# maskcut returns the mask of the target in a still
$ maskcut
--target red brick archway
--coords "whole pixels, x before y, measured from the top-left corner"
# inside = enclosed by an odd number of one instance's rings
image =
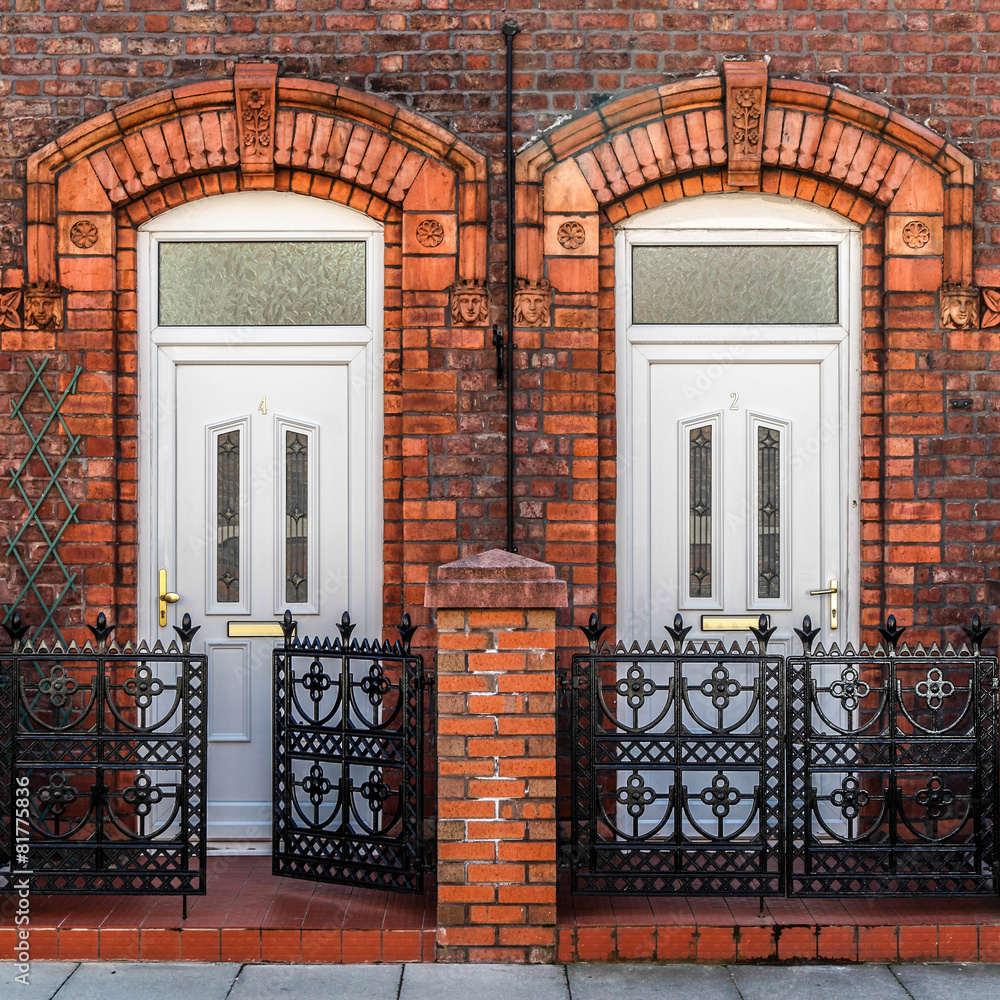
[[[487,177],[485,157],[430,120],[371,95],[321,82],[278,78],[275,66],[239,64],[235,79],[189,85],[147,96],[83,123],[28,159],[28,246],[23,329],[3,331],[11,352],[54,352],[51,366],[65,386],[76,364],[83,368],[75,394],[63,407],[73,433],[82,434],[81,456],[64,470],[82,501],[79,517],[62,535],[62,551],[79,569],[80,591],[61,616],[71,631],[105,609],[126,638],[136,622],[137,335],[136,228],[148,219],[183,202],[246,188],[272,188],[333,200],[368,214],[384,225],[384,622],[397,622],[403,605],[420,609],[429,566],[458,557],[456,520],[447,503],[429,503],[425,482],[412,485],[417,465],[435,450],[433,439],[458,432],[458,376],[430,367],[433,349],[484,351],[488,318],[486,285]],[[458,291],[476,307],[453,319],[451,306]],[[404,504],[407,522],[438,521],[425,531],[404,532]]]
[[[939,639],[941,626],[954,625],[967,609],[944,607],[928,588],[933,568],[947,562],[942,526],[945,493],[920,482],[922,473],[936,474],[920,457],[931,451],[930,438],[946,429],[945,379],[930,354],[968,350],[984,356],[988,348],[982,333],[939,326],[938,296],[945,286],[968,289],[972,281],[973,162],[931,131],[878,104],[837,88],[766,77],[766,64],[726,64],[726,73],[670,84],[614,100],[547,133],[517,156],[518,287],[542,295],[548,308],[534,330],[518,331],[518,343],[543,355],[563,352],[568,362],[543,372],[544,434],[560,438],[575,492],[571,502],[551,505],[543,557],[564,567],[565,578],[586,580],[588,586],[571,590],[571,603],[600,605],[604,622],[615,620],[615,273],[613,225],[625,218],[668,201],[709,193],[751,189],[806,200],[837,212],[862,226],[863,253],[862,492],[862,623],[870,639],[886,610],[895,610],[906,623],[924,627],[914,638]],[[730,162],[735,103],[726,98],[734,77],[744,73],[762,92],[756,162]],[[900,237],[904,226],[916,218],[932,233],[930,241],[915,250]],[[974,585],[965,592],[970,604],[984,599]],[[584,606],[570,620],[584,621]],[[562,641],[576,641],[570,629]]]

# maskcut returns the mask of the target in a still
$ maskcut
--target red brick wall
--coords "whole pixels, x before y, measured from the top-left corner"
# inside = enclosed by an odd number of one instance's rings
[[[40,1],[3,14],[0,45],[0,285],[15,289],[25,280],[26,156],[71,126],[146,93],[194,80],[230,79],[236,59],[277,60],[281,75],[345,83],[421,111],[491,157],[489,264],[494,318],[502,315],[506,225],[502,170],[502,11],[495,9],[342,9],[320,14],[308,4],[216,3],[213,12],[182,11],[174,4],[136,11],[98,12],[96,0]],[[997,110],[996,14],[923,10],[868,12],[843,8],[813,13],[787,0],[775,0],[766,10],[512,11],[525,31],[516,39],[517,145],[560,119],[640,88],[717,69],[726,54],[770,54],[770,74],[841,85],[884,102],[960,146],[979,163],[972,213],[976,283],[1000,286],[1000,263],[992,227],[1000,202],[993,120]],[[996,605],[989,581],[1000,588],[993,536],[1000,528],[995,452],[1000,448],[993,402],[993,334],[939,329],[933,292],[895,293],[884,303],[893,328],[884,342],[879,220],[873,214],[867,224],[865,344],[865,600],[869,625],[886,610],[913,607],[916,622],[937,627],[965,615],[952,604]],[[445,295],[398,290],[387,282],[386,554],[385,621],[396,621],[400,605],[418,607],[428,567],[477,548],[502,544],[504,507],[503,405],[484,328],[451,328]],[[610,621],[614,604],[614,372],[610,214],[604,205],[600,269],[562,268],[548,328],[518,331],[517,535],[522,553],[555,562],[572,587],[561,623],[579,622],[596,605]],[[119,297],[121,338],[113,339],[115,297],[98,289],[69,296],[72,348],[49,362],[54,371],[85,363],[76,415],[89,433],[82,462],[70,468],[82,499],[103,505],[80,511],[88,526],[67,538],[91,588],[68,605],[68,621],[79,621],[85,609],[111,607],[106,548],[118,544],[122,560],[113,610],[124,623],[130,620],[134,439],[129,306]],[[6,351],[52,350],[52,334],[4,330],[0,360],[0,391],[11,392],[23,381],[23,364],[8,375]],[[24,446],[0,407],[0,456],[13,463]],[[118,440],[105,437],[109,391],[119,398]],[[949,412],[946,399],[958,393],[973,398],[971,410]],[[22,507],[3,495],[1,511],[19,519]],[[882,441],[882,392],[891,411]],[[119,263],[131,248],[120,234]]]

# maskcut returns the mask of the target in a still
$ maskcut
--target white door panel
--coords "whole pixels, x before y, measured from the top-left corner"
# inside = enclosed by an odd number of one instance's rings
[[[176,369],[176,391],[182,403],[176,409],[176,566],[172,583],[184,607],[199,623],[209,656],[210,720],[208,828],[210,839],[260,840],[269,836],[271,801],[271,654],[274,638],[228,639],[228,621],[272,621],[288,605],[299,622],[299,633],[316,634],[321,615],[329,619],[349,607],[348,567],[349,476],[347,472],[348,404],[347,365],[183,364]],[[294,497],[297,486],[304,485],[304,497]],[[289,464],[289,449],[300,451]],[[290,546],[304,550],[289,556]]]

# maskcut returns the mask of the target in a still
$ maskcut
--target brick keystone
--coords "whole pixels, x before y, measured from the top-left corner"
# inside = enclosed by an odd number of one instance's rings
[[[426,584],[424,606],[432,608],[554,608],[567,606],[567,585],[565,581],[556,579],[554,566],[500,549],[494,549],[439,566],[436,571],[436,579]]]

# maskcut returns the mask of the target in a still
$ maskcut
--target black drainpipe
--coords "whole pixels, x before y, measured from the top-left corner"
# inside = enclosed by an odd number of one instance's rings
[[[516,260],[514,179],[515,159],[513,145],[513,39],[520,29],[514,20],[506,20],[501,27],[506,41],[506,170],[507,226],[507,316],[508,333],[506,349],[507,431],[507,504],[506,551],[517,552],[514,540],[514,450],[513,444],[515,427],[514,406],[514,297]]]

